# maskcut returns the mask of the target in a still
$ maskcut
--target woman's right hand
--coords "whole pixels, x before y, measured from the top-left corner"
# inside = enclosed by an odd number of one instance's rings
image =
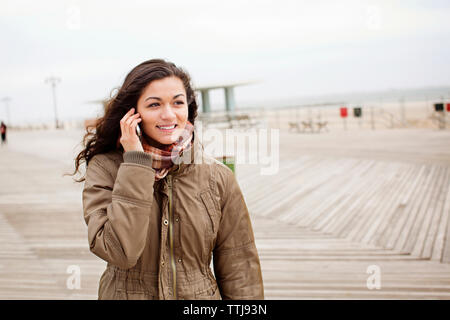
[[[136,133],[136,127],[141,120],[139,113],[133,114],[136,108],[131,108],[123,117],[120,122],[121,132],[121,136],[119,140],[123,147],[125,152],[130,151],[144,151],[140,140]]]

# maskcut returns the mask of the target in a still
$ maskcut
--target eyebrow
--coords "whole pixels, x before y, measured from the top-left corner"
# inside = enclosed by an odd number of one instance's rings
[[[161,101],[162,99],[158,97],[148,97],[143,101],[147,101],[149,99],[154,99],[159,100]],[[172,98],[174,99],[180,96],[183,96],[183,94],[179,94],[177,95],[176,95]]]

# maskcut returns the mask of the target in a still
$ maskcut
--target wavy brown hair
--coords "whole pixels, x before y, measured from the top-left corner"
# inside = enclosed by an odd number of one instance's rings
[[[168,77],[174,76],[179,78],[183,82],[187,97],[188,107],[188,119],[193,125],[197,114],[198,107],[194,91],[192,88],[190,75],[184,70],[173,63],[160,59],[153,59],[144,62],[138,65],[131,70],[126,77],[122,85],[117,92],[106,104],[104,116],[98,119],[94,129],[87,127],[83,142],[84,149],[79,153],[75,159],[75,171],[69,175],[74,175],[79,171],[80,165],[84,162],[87,166],[90,160],[97,154],[105,153],[117,149],[117,141],[121,132],[120,125],[120,121],[123,117],[132,107],[136,107],[138,100],[146,86],[154,80],[159,80]],[[78,180],[74,179],[77,183],[85,180],[84,176]]]

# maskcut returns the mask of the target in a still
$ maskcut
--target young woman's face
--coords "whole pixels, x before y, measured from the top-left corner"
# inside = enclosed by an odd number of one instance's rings
[[[178,77],[167,77],[162,79],[152,81],[144,90],[137,103],[137,111],[142,119],[140,126],[144,133],[154,140],[162,144],[171,144],[176,141],[183,131],[188,119],[188,107],[186,93],[183,83]]]

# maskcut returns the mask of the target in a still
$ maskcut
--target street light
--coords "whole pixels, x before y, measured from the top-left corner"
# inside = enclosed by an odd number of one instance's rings
[[[5,97],[0,100],[5,103],[5,107],[7,118],[7,122],[9,126],[11,124],[10,119],[9,107],[9,103],[11,100],[11,98],[9,97]]]
[[[45,79],[45,83],[50,83],[50,84],[52,88],[53,97],[54,105],[55,121],[56,129],[60,128],[59,127],[58,119],[57,114],[56,94],[56,85],[61,82],[61,78],[51,76]]]

